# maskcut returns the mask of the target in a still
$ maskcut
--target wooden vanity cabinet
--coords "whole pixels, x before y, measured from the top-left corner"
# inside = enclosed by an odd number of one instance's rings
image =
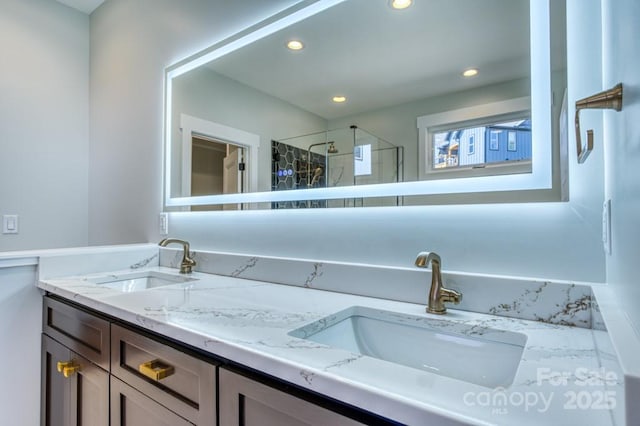
[[[41,426],[73,426],[77,425],[104,426],[109,425],[109,363],[108,352],[109,322],[105,320],[70,306],[45,297],[43,315],[42,354]]]
[[[231,363],[215,361],[213,357],[114,319],[109,319],[47,295],[44,300],[42,347],[42,426],[180,426],[185,425],[208,426],[292,426],[296,425],[339,426],[388,423],[352,407],[345,411],[345,407],[325,398],[293,387],[276,379]],[[366,422],[361,424],[350,417]]]
[[[179,425],[216,426],[217,419],[216,380],[216,365],[203,360],[160,341],[114,323],[100,316],[50,297],[44,297],[43,305],[41,426],[72,426]]]
[[[304,400],[223,368],[219,368],[219,426],[301,426],[306,425],[329,426],[354,426],[363,424]]]

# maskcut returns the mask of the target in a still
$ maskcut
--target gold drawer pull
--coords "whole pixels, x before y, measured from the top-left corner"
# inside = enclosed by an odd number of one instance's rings
[[[75,364],[74,360],[69,361],[59,361],[57,364],[57,371],[63,374],[66,379],[70,377],[81,369],[79,365]]]
[[[175,371],[174,367],[165,363],[158,359],[140,364],[139,368],[139,372],[149,378],[153,380],[158,381],[163,379],[173,374]]]

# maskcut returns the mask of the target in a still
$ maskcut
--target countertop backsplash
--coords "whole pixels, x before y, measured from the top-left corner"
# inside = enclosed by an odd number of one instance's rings
[[[192,256],[196,261],[195,271],[232,277],[265,281],[275,283],[426,305],[427,297],[431,281],[431,270],[413,267],[410,259],[406,268],[318,261],[312,260],[255,256],[231,253],[192,251]],[[584,283],[456,272],[445,270],[441,273],[445,287],[460,291],[464,297],[459,305],[449,305],[454,309],[584,328],[604,329],[604,324],[594,303],[591,287],[595,283]],[[182,249],[160,249],[160,266],[178,268],[182,257]]]

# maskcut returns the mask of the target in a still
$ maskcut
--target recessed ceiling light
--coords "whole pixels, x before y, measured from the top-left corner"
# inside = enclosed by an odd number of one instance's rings
[[[413,0],[391,0],[390,4],[392,8],[398,10],[405,9],[411,6],[413,2]]]
[[[332,101],[335,103],[344,103],[346,101],[346,97],[341,95],[340,95],[332,97]]]
[[[471,68],[466,70],[461,74],[465,77],[472,77],[477,75],[479,71],[475,68]]]
[[[301,50],[304,48],[304,44],[301,41],[297,40],[291,40],[287,42],[286,46],[288,49],[296,51]]]

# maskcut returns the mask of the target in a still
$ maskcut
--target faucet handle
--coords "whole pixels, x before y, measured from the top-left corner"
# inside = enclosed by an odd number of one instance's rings
[[[442,287],[444,288],[441,288],[440,297],[443,302],[447,302],[451,303],[458,304],[462,301],[462,293],[459,292],[455,290],[446,288]]]
[[[196,267],[196,262],[192,257],[191,259],[190,254],[191,253],[187,252],[188,254],[184,255],[181,263],[180,272],[181,273],[189,274],[192,273],[192,269],[195,265]]]

